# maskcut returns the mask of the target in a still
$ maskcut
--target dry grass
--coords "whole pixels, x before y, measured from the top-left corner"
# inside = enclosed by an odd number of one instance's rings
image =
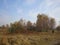
[[[21,34],[9,35],[0,35],[0,45],[55,45],[55,43],[60,41],[60,33],[53,33],[55,34],[43,32],[42,33],[34,34]]]

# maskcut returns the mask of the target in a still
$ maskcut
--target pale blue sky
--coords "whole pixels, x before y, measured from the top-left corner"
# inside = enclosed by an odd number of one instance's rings
[[[46,14],[51,17],[54,17],[58,23],[59,20],[60,22],[60,0],[0,0],[0,25],[6,24],[10,24],[9,23],[17,21],[21,19],[21,18],[32,21],[33,22],[35,22],[37,17],[36,17],[38,13],[42,13]]]

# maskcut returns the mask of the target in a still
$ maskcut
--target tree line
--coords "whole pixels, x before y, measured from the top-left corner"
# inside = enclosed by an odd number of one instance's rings
[[[33,31],[40,32],[46,32],[50,31],[50,30],[54,32],[54,30],[60,31],[60,26],[59,24],[56,28],[56,23],[55,19],[47,16],[48,15],[42,14],[38,14],[37,17],[37,19],[35,23],[30,22],[32,21],[28,21],[26,22],[25,20],[21,19],[20,20],[13,23],[10,23],[10,25],[7,24],[6,26],[2,25],[0,28],[0,29],[4,30],[2,29],[6,29],[8,31],[6,32],[13,33],[26,32],[30,32],[28,31],[35,32]]]

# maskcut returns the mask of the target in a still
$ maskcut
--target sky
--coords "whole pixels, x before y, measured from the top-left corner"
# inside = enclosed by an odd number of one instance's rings
[[[60,0],[0,0],[0,25],[1,25],[5,24],[3,25],[8,24],[12,22],[19,21],[21,18],[26,20],[30,20],[31,22],[35,22],[37,18],[37,14],[40,14],[38,13],[42,14],[42,13],[54,18],[55,18],[55,19],[57,23],[57,25],[60,20]]]

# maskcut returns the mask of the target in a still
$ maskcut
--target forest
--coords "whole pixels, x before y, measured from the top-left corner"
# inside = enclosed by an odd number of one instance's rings
[[[20,33],[27,33],[40,32],[50,32],[54,33],[56,31],[60,31],[60,23],[57,27],[56,25],[56,21],[55,18],[50,17],[44,14],[39,14],[38,13],[36,22],[32,23],[31,21],[26,21],[23,19],[18,20],[20,21],[15,21],[14,23],[10,23],[10,25],[8,24],[0,26],[0,32],[3,32],[3,34],[7,34]]]

